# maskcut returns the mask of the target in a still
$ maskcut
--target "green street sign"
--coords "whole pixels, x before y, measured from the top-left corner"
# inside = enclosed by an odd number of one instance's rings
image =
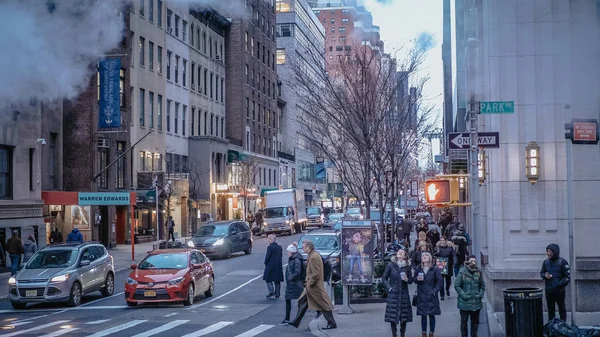
[[[514,113],[514,101],[490,101],[486,102],[482,101],[480,103],[480,113],[483,114],[509,113]]]

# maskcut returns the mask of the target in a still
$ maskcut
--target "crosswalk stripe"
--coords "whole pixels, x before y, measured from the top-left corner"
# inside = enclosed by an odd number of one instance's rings
[[[46,328],[64,323],[69,322],[69,320],[59,320],[53,322],[42,325],[24,330],[22,331],[17,331],[6,334],[0,335],[2,337],[7,337],[16,336],[27,333],[35,331],[42,330]]]
[[[107,329],[98,332],[88,337],[101,337],[106,336],[113,333],[124,330],[142,323],[147,322],[147,320],[132,320],[132,321]]]
[[[156,328],[136,335],[131,337],[145,337],[152,336],[171,329],[178,326],[186,323],[190,321],[188,320],[175,320],[175,321],[168,323]]]
[[[67,328],[65,329],[61,329],[51,333],[41,336],[39,337],[53,337],[60,336],[67,333],[80,329],[78,328]]]
[[[219,322],[200,330],[187,334],[181,337],[200,337],[219,330],[229,325],[233,324],[233,322]]]
[[[99,320],[86,323],[88,325],[96,325],[104,323],[110,321],[110,319],[106,319],[102,320]]]
[[[262,324],[254,328],[236,336],[234,337],[251,337],[255,336],[272,328],[275,325],[262,325]]]
[[[15,327],[19,326],[34,323],[31,321],[19,321],[21,322],[9,323],[2,326],[10,326]]]

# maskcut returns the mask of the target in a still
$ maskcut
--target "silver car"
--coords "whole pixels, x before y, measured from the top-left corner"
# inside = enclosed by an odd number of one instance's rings
[[[111,296],[114,291],[114,266],[113,259],[102,244],[96,243],[79,243],[77,244],[64,244],[45,247],[36,253],[17,274],[9,279],[9,298],[14,309],[23,309],[28,303],[63,302],[71,306],[77,306],[81,304],[82,296],[99,290],[104,297]]]

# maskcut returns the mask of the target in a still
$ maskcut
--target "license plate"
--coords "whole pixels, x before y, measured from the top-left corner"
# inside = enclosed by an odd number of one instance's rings
[[[37,290],[26,290],[26,297],[36,297],[37,295]]]
[[[200,249],[198,250],[203,253],[207,250],[204,249]]]
[[[144,291],[144,296],[147,297],[155,297],[157,296],[157,292],[155,291]]]

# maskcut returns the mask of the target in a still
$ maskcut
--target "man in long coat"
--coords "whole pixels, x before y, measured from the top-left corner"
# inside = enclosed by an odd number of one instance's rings
[[[303,251],[308,255],[307,259],[306,282],[305,288],[298,302],[298,313],[295,319],[290,324],[297,328],[300,324],[301,320],[308,309],[321,312],[327,321],[327,326],[322,330],[336,329],[337,325],[332,313],[333,307],[331,301],[324,288],[324,273],[323,260],[320,254],[314,250],[314,244],[309,240],[304,240],[302,246]]]
[[[280,298],[280,293],[281,283],[283,280],[282,253],[282,248],[276,241],[276,236],[272,234],[268,236],[269,247],[268,245],[264,262],[265,266],[263,278],[266,281],[269,294],[265,297],[270,298]]]

